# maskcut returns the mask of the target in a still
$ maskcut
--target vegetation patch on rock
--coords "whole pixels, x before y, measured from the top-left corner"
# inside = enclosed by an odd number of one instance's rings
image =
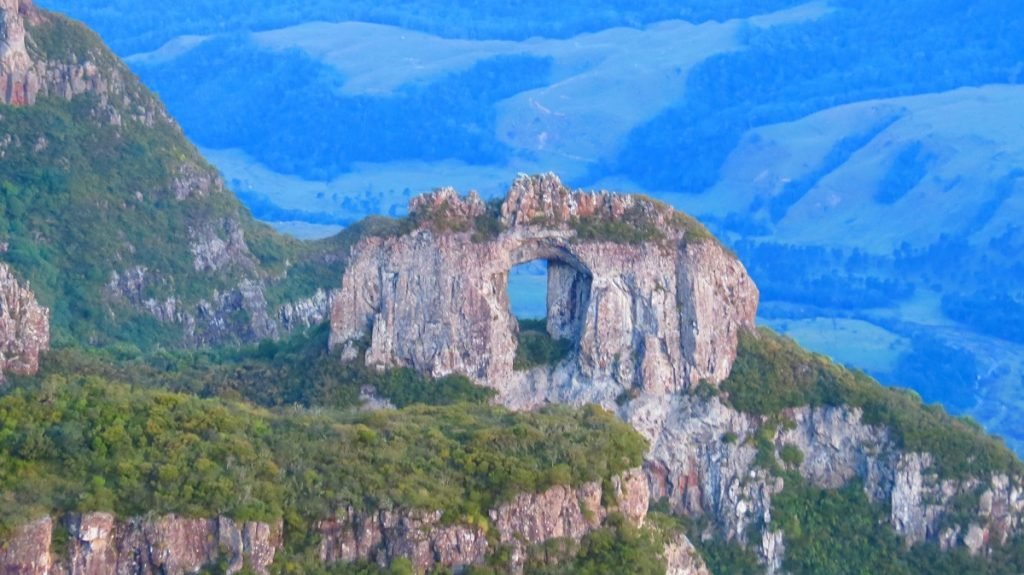
[[[741,332],[737,357],[730,375],[721,385],[731,405],[741,411],[765,416],[780,415],[784,409],[803,406],[842,405],[863,409],[863,422],[887,428],[899,447],[910,452],[927,452],[933,456],[937,468],[942,476],[959,478],[988,476],[995,473],[1021,472],[1022,464],[1000,439],[989,435],[971,419],[949,416],[939,404],[925,405],[913,391],[885,388],[864,373],[843,368],[826,357],[805,351],[793,341],[762,327],[756,332]]]

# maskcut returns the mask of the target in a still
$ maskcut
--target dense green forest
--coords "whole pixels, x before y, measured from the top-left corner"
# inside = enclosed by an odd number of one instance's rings
[[[415,394],[434,389],[429,380],[396,378],[381,390],[405,408],[367,413],[335,409],[332,402],[267,410],[224,393],[207,399],[162,388],[164,382],[148,379],[128,365],[121,366],[137,380],[111,372],[105,378],[44,358],[45,373],[20,380],[0,394],[0,490],[4,499],[0,522],[6,528],[40,514],[104,509],[123,516],[171,512],[202,516],[222,514],[241,519],[286,518],[290,530],[300,530],[327,511],[349,505],[364,509],[407,507],[443,510],[454,520],[486,521],[486,510],[518,493],[542,490],[549,486],[602,480],[640,464],[647,444],[636,432],[601,409],[552,407],[533,413],[514,413],[480,402],[487,397],[463,385],[458,392],[430,394],[431,406],[415,401]],[[222,360],[208,379],[250,379],[242,363]],[[267,373],[258,382],[264,388],[299,387],[284,374]],[[371,385],[375,380],[357,380],[352,386]],[[189,378],[202,379],[198,369]]]

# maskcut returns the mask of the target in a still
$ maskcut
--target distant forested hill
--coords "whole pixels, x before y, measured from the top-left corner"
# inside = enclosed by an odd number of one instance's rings
[[[116,51],[127,54],[151,50],[180,35],[221,33],[227,30],[266,30],[314,21],[335,21],[352,20],[394,25],[454,38],[523,40],[534,36],[567,37],[617,26],[636,26],[667,19],[682,18],[693,21],[720,20],[748,16],[798,4],[798,0],[756,0],[742,1],[690,0],[679,2],[661,0],[639,3],[626,0],[596,0],[592,2],[513,2],[490,0],[454,3],[437,0],[371,1],[299,0],[227,0],[197,4],[164,0],[140,3],[129,0],[55,0],[44,2],[48,8],[75,14],[90,23]]]

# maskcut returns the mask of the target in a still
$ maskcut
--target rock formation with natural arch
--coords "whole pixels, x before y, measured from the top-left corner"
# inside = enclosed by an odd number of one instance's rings
[[[487,204],[474,193],[462,198],[450,187],[413,199],[405,226],[392,235],[367,237],[355,246],[340,291],[334,294],[331,317],[331,344],[351,360],[364,348],[366,364],[380,368],[403,366],[436,376],[459,372],[500,391],[506,403],[525,406],[545,401],[585,400],[603,402],[629,390],[660,394],[688,388],[703,380],[716,384],[728,376],[735,354],[739,329],[753,327],[759,292],[738,260],[706,233],[700,224],[668,206],[641,196],[570,191],[552,174],[518,178],[501,204]],[[572,340],[574,350],[559,366],[536,368],[527,373],[513,371],[518,324],[511,311],[507,289],[509,272],[514,265],[540,259],[549,262],[547,328],[552,337]]]

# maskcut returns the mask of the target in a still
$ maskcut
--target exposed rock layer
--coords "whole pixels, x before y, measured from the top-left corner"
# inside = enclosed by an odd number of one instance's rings
[[[319,522],[317,529],[321,535],[320,556],[325,563],[346,562],[364,560],[387,566],[398,557],[408,558],[417,572],[425,572],[437,566],[456,568],[483,563],[493,547],[482,527],[474,525],[444,523],[440,512],[406,511],[380,511],[368,513],[349,509],[337,517]],[[575,489],[557,486],[538,494],[523,494],[489,512],[490,523],[496,534],[496,543],[510,548],[510,570],[520,572],[532,547],[556,539],[579,541],[589,532],[603,524],[609,513],[618,512],[635,525],[641,525],[646,515],[649,499],[647,480],[640,470],[634,470],[612,480],[615,504],[609,507],[602,503],[603,493],[601,483],[589,483]]]
[[[258,573],[267,573],[283,544],[281,523],[236,522],[226,518],[192,519],[170,515],[157,518],[121,520],[106,512],[66,516],[63,521],[69,539],[60,551],[53,548],[54,523],[47,517],[18,528],[0,547],[0,575],[120,575],[153,574],[176,575],[195,572],[223,561],[229,574],[246,567]],[[338,517],[316,523],[321,539],[319,554],[325,564],[366,560],[386,567],[399,557],[409,559],[418,574],[440,567],[458,568],[483,563],[492,547],[488,535],[481,526],[444,522],[440,511],[395,510],[360,512],[350,509]],[[532,547],[556,539],[579,541],[588,533],[603,524],[609,513],[618,512],[635,525],[643,524],[648,505],[648,485],[643,472],[637,468],[611,480],[612,498],[602,493],[601,483],[591,483],[575,488],[557,486],[538,494],[523,494],[488,513],[498,544],[510,547],[510,569],[520,571]],[[603,504],[603,498],[615,501],[612,505]]]
[[[227,518],[207,519],[189,519],[171,515],[153,519],[118,520],[108,513],[90,513],[65,517],[68,539],[65,552],[56,557],[51,548],[54,526],[51,518],[44,518],[20,528],[0,549],[0,575],[126,575],[149,574],[178,575],[196,572],[225,559],[228,573],[237,573],[245,566],[257,573],[266,574],[282,544],[280,524],[273,525],[255,522],[237,523]]]
[[[693,396],[662,397],[643,394],[619,409],[619,415],[652,441],[646,464],[653,499],[667,498],[676,513],[710,518],[718,536],[745,543],[749,526],[759,527],[763,536],[755,549],[771,574],[780,571],[785,548],[783,535],[771,521],[771,498],[785,487],[782,480],[757,465],[756,434],[767,424],[777,460],[784,446],[796,447],[804,456],[798,470],[801,476],[815,486],[833,489],[857,480],[869,498],[891,509],[890,523],[909,545],[927,541],[947,549],[963,545],[971,554],[987,553],[1021,532],[1024,515],[1024,485],[1019,477],[996,476],[954,480],[940,480],[930,455],[901,451],[885,429],[863,423],[861,410],[847,407],[798,408],[784,411],[785,425],[735,411],[714,398],[706,400]],[[962,524],[950,526],[956,506],[967,502],[967,515]]]
[[[49,311],[38,304],[34,295],[27,286],[21,285],[14,277],[10,269],[4,264],[0,262],[0,383],[4,382],[4,373],[28,375],[37,372],[39,353],[49,348]]]
[[[549,261],[553,272],[549,277],[549,332],[574,339],[574,353],[560,377],[576,385],[605,388],[612,397],[628,389],[665,393],[687,388],[703,379],[716,382],[726,378],[735,355],[738,330],[753,327],[758,292],[740,263],[713,240],[705,239],[678,223],[680,215],[663,205],[635,196],[568,191],[554,175],[518,178],[506,198],[499,218],[505,230],[487,239],[472,231],[480,218],[487,218],[487,206],[473,194],[463,199],[447,188],[411,202],[412,218],[421,224],[408,234],[390,238],[370,237],[356,245],[340,291],[333,297],[331,343],[354,358],[357,344],[369,340],[366,362],[375,367],[408,366],[435,376],[461,372],[504,393],[518,376],[513,371],[518,325],[510,310],[507,289],[509,270],[517,264],[539,259]],[[622,217],[641,222],[653,240],[633,243],[613,236],[580,238],[580,222],[617,225]]]

